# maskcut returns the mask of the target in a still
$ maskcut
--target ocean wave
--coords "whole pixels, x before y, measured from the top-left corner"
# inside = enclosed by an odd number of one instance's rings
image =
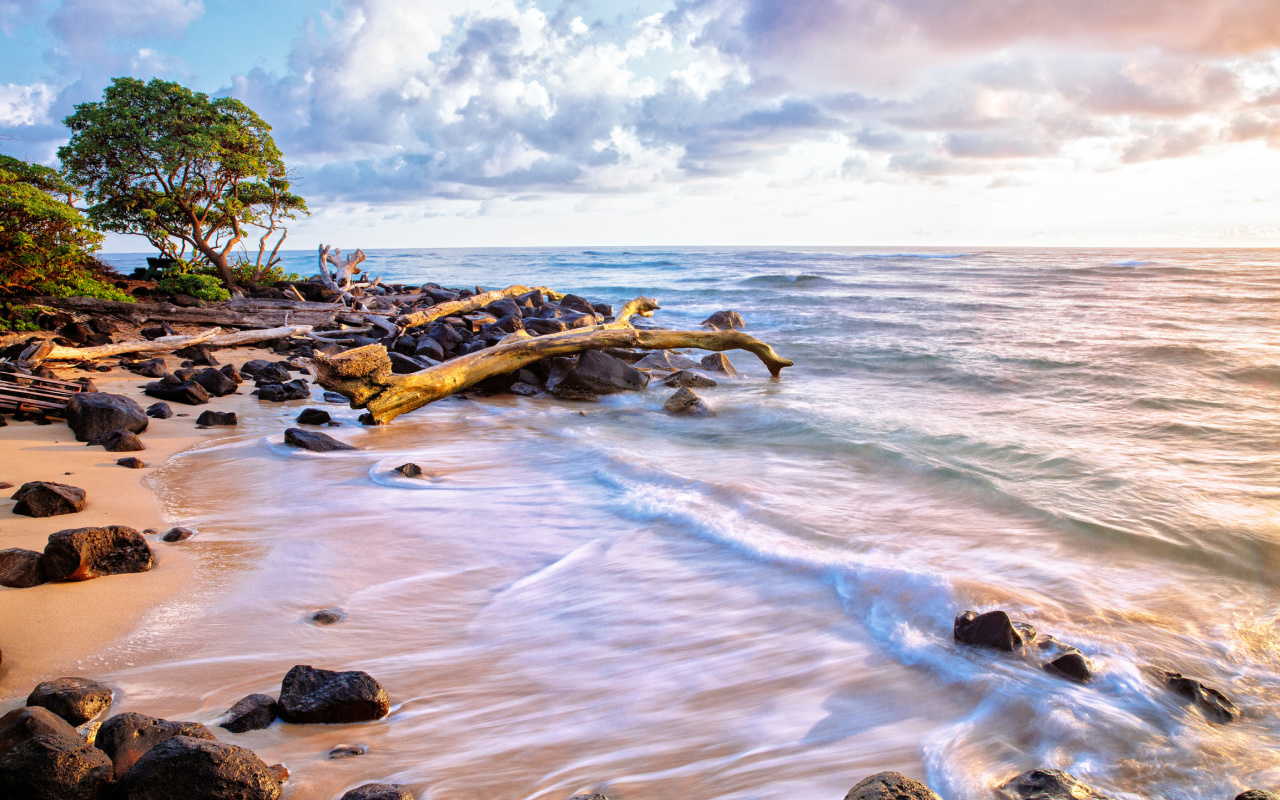
[[[768,274],[754,276],[740,281],[741,285],[754,286],[763,286],[784,288],[807,287],[825,285],[835,282],[820,275],[810,274],[789,275],[785,274]]]

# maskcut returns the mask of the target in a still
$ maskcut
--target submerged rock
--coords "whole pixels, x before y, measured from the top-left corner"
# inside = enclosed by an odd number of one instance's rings
[[[101,446],[108,452],[133,452],[145,450],[145,446],[135,433],[125,430],[116,430],[94,438],[89,442],[87,446]]]
[[[634,364],[635,368],[645,370],[664,370],[668,371],[695,370],[701,366],[698,362],[686,357],[663,350],[650,353]]]
[[[175,736],[149,749],[118,782],[117,793],[120,800],[275,800],[281,795],[280,785],[271,774],[267,765],[250,750],[231,744],[187,736]]]
[[[724,353],[717,352],[709,354],[701,359],[700,364],[702,368],[710,372],[722,374],[731,377],[736,376],[738,373],[728,358]]]
[[[219,726],[233,733],[243,733],[249,731],[263,729],[271,725],[277,717],[278,713],[276,700],[267,694],[250,694],[235,703]]]
[[[1181,673],[1161,670],[1159,674],[1167,688],[1179,695],[1191,701],[1212,721],[1220,723],[1229,723],[1239,715],[1239,709],[1221,692],[1205,685],[1199,681],[1185,677]]]
[[[196,534],[196,530],[186,527],[175,527],[161,535],[161,540],[167,543],[174,543],[187,540]]]
[[[942,800],[928,786],[921,782],[896,772],[884,772],[866,778],[851,789],[844,800]]]
[[[703,399],[689,388],[681,388],[664,402],[663,410],[674,415],[697,416],[714,416],[715,412]]]
[[[364,755],[368,752],[368,747],[364,745],[348,745],[342,744],[334,747],[329,750],[328,755],[329,759],[341,759],[352,758]]]
[[[338,622],[345,617],[341,610],[334,608],[327,608],[314,611],[310,616],[310,620],[322,625],[330,625]]]
[[[297,428],[290,428],[285,431],[285,443],[294,447],[315,452],[326,452],[350,450],[357,450],[354,446],[342,442],[326,434],[313,431],[307,431]]]
[[[390,701],[387,692],[367,673],[356,671],[338,672],[314,668],[307,665],[297,665],[283,679],[279,701],[280,717],[290,723],[343,723],[380,719],[389,712]]]
[[[212,741],[215,736],[201,723],[164,720],[137,713],[130,712],[116,715],[105,721],[99,730],[96,739],[96,746],[106,753],[114,766],[114,774],[117,780],[127,773],[139,759],[151,749],[176,736],[190,737]]]
[[[999,788],[1007,800],[1112,800],[1109,796],[1103,795],[1064,771],[1053,769],[1035,769],[1017,776]]]
[[[43,555],[43,566],[46,576],[51,580],[80,581],[110,575],[149,571],[154,565],[153,555],[148,545],[136,530],[122,526],[111,526],[99,528],[84,528],[59,531],[49,536]]]
[[[570,366],[566,363],[568,369],[553,375],[548,381],[547,388],[554,396],[565,399],[592,399],[596,397],[626,391],[639,391],[648,385],[648,376],[619,359],[594,350],[585,352]]]
[[[745,322],[742,317],[737,311],[729,310],[722,310],[714,313],[700,324],[718,330],[737,330],[747,327]]]
[[[1048,673],[1082,683],[1086,683],[1092,679],[1093,671],[1091,662],[1079,652],[1068,652],[1043,665],[1043,669]]]
[[[73,736],[40,735],[22,742],[0,758],[0,796],[24,800],[97,800],[111,780],[111,763],[107,756],[75,734],[72,729]]]
[[[663,382],[667,387],[686,388],[711,388],[718,385],[716,381],[698,372],[691,370],[680,370],[667,377]]]
[[[403,476],[409,478],[418,478],[423,476],[423,471],[420,466],[415,463],[410,462],[402,465],[394,469],[394,472],[398,473]]]
[[[969,645],[989,647],[1010,653],[1024,642],[1005,611],[995,610],[979,614],[967,609],[956,617],[954,625],[954,641]]]
[[[44,707],[61,717],[71,725],[76,726],[84,724],[110,706],[112,702],[112,693],[109,688],[93,680],[79,677],[63,677],[55,680],[39,683],[27,698],[27,707]]]
[[[86,492],[80,488],[52,482],[37,481],[24,484],[11,497],[17,501],[12,510],[16,514],[39,518],[76,513],[84,510],[86,499]]]
[[[89,442],[103,435],[119,430],[128,431],[135,434],[145,432],[149,419],[137,402],[127,396],[98,392],[73,394],[66,404],[66,423],[75,434],[77,441]]]
[[[43,583],[47,580],[43,571],[43,556],[40,552],[16,548],[0,550],[0,586],[15,588],[29,588]]]
[[[302,411],[295,420],[299,425],[311,425],[315,426],[326,425],[331,421],[331,417],[329,413],[321,409],[307,408]]]
[[[346,792],[340,800],[415,800],[413,793],[408,787],[400,784],[368,783]]]

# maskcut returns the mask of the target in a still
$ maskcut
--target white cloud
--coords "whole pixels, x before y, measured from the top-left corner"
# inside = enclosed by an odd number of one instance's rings
[[[0,122],[6,126],[29,126],[49,122],[49,110],[56,96],[56,92],[51,86],[40,83],[27,85],[6,84],[0,86]]]

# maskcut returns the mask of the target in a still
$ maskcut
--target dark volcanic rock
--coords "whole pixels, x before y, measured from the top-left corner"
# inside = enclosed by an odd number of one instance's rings
[[[1051,661],[1044,664],[1042,669],[1051,674],[1081,683],[1086,683],[1092,679],[1092,664],[1083,654],[1076,652],[1068,652]]]
[[[667,370],[674,371],[699,369],[701,365],[697,362],[686,357],[666,351],[657,351],[648,354],[634,365],[638,369]]]
[[[173,416],[173,412],[170,406],[164,402],[157,402],[148,407],[145,414],[149,417],[160,419],[167,419]]]
[[[568,325],[563,321],[556,319],[534,318],[530,318],[523,321],[523,328],[532,335],[537,336],[562,332],[568,330]]]
[[[703,399],[689,388],[685,387],[680,389],[670,396],[664,404],[663,410],[673,415],[692,416],[712,416],[716,413]]]
[[[380,719],[388,713],[390,703],[388,693],[367,673],[356,671],[335,672],[298,664],[283,679],[279,701],[280,715],[286,722],[301,723],[343,723]]]
[[[74,727],[48,709],[41,707],[27,707],[13,710],[0,717],[0,758],[23,742],[38,736],[50,736],[71,739],[80,739],[79,735]]]
[[[711,353],[701,359],[700,364],[702,368],[708,371],[723,374],[732,377],[738,375],[737,371],[724,353]]]
[[[326,425],[331,421],[331,417],[329,413],[321,409],[308,408],[303,410],[296,419],[297,423],[303,425]]]
[[[1197,680],[1185,677],[1178,672],[1160,671],[1161,675],[1166,687],[1175,693],[1193,702],[1210,720],[1220,723],[1226,723],[1235,719],[1239,714],[1239,710],[1227,697],[1217,690],[1207,686]]]
[[[89,442],[89,446],[101,446],[108,452],[133,452],[145,450],[144,446],[136,434],[126,430],[116,430],[94,438]]]
[[[413,793],[407,786],[399,784],[370,783],[358,787],[347,792],[342,796],[341,800],[415,800]]]
[[[1280,800],[1280,796],[1270,791],[1253,789],[1255,790],[1248,790],[1236,796],[1235,800]]]
[[[698,372],[690,370],[680,370],[667,377],[663,382],[667,387],[686,388],[711,388],[717,386],[717,382],[710,378]]]
[[[195,373],[191,379],[200,384],[209,395],[219,397],[229,395],[235,392],[237,388],[237,382],[220,370],[213,367],[208,367]]]
[[[714,313],[700,324],[703,326],[711,327],[717,330],[736,330],[746,328],[745,322],[738,312],[730,310],[722,310]]]
[[[146,468],[147,464],[136,457],[125,457],[117,460],[117,465],[133,469]]]
[[[27,707],[45,707],[74,726],[83,725],[112,704],[112,691],[105,686],[90,679],[76,677],[64,677],[38,684],[27,699]]]
[[[0,550],[0,586],[15,588],[29,588],[43,583],[48,579],[44,576],[42,563],[43,557],[40,552],[16,548]]]
[[[206,345],[192,345],[178,350],[174,353],[177,357],[191,360],[194,364],[206,366],[218,366],[220,362],[215,358]]]
[[[415,478],[422,477],[423,472],[420,466],[415,463],[410,462],[397,467],[394,471],[407,478]]]
[[[395,352],[388,353],[392,366],[392,370],[394,374],[410,374],[418,372],[431,366],[431,364],[425,360]]]
[[[595,310],[591,303],[585,299],[579,296],[571,294],[565,294],[558,303],[563,308],[581,313],[594,314]]]
[[[290,428],[285,431],[285,443],[298,448],[316,452],[326,452],[358,449],[326,434],[313,431],[308,431],[297,428]]]
[[[884,772],[866,778],[853,787],[846,795],[845,800],[941,800],[926,784],[896,772]]]
[[[196,425],[209,426],[234,426],[238,424],[237,416],[235,412],[219,412],[210,410],[206,410],[200,414],[196,421]]]
[[[147,429],[148,418],[137,402],[127,396],[98,392],[73,394],[66,405],[66,419],[68,427],[74,431],[77,441],[86,442],[118,429],[140,434]]]
[[[131,712],[116,715],[105,721],[97,733],[95,743],[110,759],[114,766],[114,774],[117,780],[126,773],[150,749],[176,736],[181,736],[214,741],[214,736],[203,724],[193,722],[169,721]]]
[[[337,623],[344,618],[344,614],[338,609],[334,608],[327,608],[314,611],[310,616],[310,620],[322,625],[329,625]]]
[[[290,379],[288,365],[283,362],[269,362],[258,358],[247,362],[240,367],[240,373],[252,379],[266,383],[287,383]]]
[[[954,625],[954,639],[958,642],[969,645],[990,647],[1007,652],[1011,652],[1022,645],[1022,638],[1016,630],[1006,612],[999,610],[990,611],[979,615],[967,609],[956,617]]]
[[[549,380],[547,389],[557,397],[571,399],[585,399],[625,391],[637,391],[646,387],[649,377],[617,358],[592,350],[582,354],[575,365],[560,377],[554,385]]]
[[[418,339],[413,355],[420,357],[429,358],[438,362],[445,360],[445,351],[440,342],[429,336],[423,336]]]
[[[252,751],[235,745],[187,736],[175,736],[149,749],[118,782],[117,791],[118,800],[263,800],[276,800],[281,794],[280,785],[270,773],[269,768]]]
[[[174,543],[187,540],[196,534],[196,530],[186,527],[175,527],[161,535],[161,540],[167,543]]]
[[[222,366],[219,370],[225,376],[238,385],[242,383],[244,379],[232,364],[227,364]]]
[[[144,390],[146,395],[162,400],[189,405],[207,404],[209,396],[204,387],[194,381],[161,380],[163,381],[148,384]]]
[[[269,726],[277,718],[277,705],[275,699],[266,694],[252,694],[243,698],[235,703],[219,726],[233,733],[243,733],[249,731],[263,729]]]
[[[135,362],[127,367],[130,371],[144,377],[160,378],[166,374],[166,366],[163,358],[153,358],[143,361]]]
[[[1057,769],[1039,769],[1026,772],[1012,779],[1000,788],[1008,800],[1112,800],[1107,796],[1099,793],[1070,774]]]
[[[11,498],[17,501],[12,509],[13,513],[33,517],[47,517],[80,512],[85,508],[86,494],[83,489],[53,482],[36,481],[23,484]]]
[[[43,566],[46,576],[51,580],[79,581],[109,575],[150,571],[154,563],[152,552],[137,530],[121,526],[111,526],[99,528],[84,528],[58,531],[50,536],[43,555]]]
[[[282,384],[270,383],[261,385],[257,392],[259,400],[270,402],[283,402],[295,400],[305,400],[310,399],[310,391],[305,381],[301,379],[296,379]]]
[[[48,735],[41,735],[23,742],[0,758],[0,797],[26,800],[98,800],[111,778],[111,762],[104,754],[77,736],[73,738]]]

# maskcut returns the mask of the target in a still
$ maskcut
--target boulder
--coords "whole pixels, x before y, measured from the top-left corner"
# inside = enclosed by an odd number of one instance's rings
[[[441,363],[445,358],[445,352],[440,342],[429,336],[422,336],[417,340],[415,349],[413,355],[420,357],[425,357]]]
[[[1000,789],[1004,797],[1010,800],[1112,800],[1109,796],[1103,795],[1064,771],[1053,769],[1035,769],[1017,776],[1004,784]]]
[[[147,360],[135,362],[127,367],[130,371],[144,377],[160,378],[166,374],[166,366],[163,358],[153,358]]]
[[[701,365],[696,361],[668,351],[654,351],[635,363],[635,368],[646,370],[674,371],[698,369]]]
[[[75,728],[51,711],[42,707],[37,706],[15,709],[0,717],[0,758],[20,744],[37,736],[52,736],[73,739],[80,738]]]
[[[392,366],[392,374],[412,374],[428,368],[433,365],[425,360],[395,352],[387,353]]]
[[[39,735],[22,742],[0,758],[0,797],[26,800],[96,800],[101,797],[111,778],[111,763],[107,756],[76,735],[71,738],[53,735]]]
[[[40,552],[16,548],[0,550],[0,586],[15,588],[29,588],[43,583],[47,580],[43,572],[42,560],[43,556]]]
[[[847,793],[845,800],[940,800],[939,796],[923,783],[897,772],[884,772],[866,778],[856,785]]]
[[[1088,683],[1092,677],[1092,664],[1083,654],[1076,652],[1068,652],[1044,664],[1043,669],[1048,673],[1080,683]]]
[[[196,534],[196,530],[186,527],[173,527],[161,536],[161,540],[167,543],[174,543],[187,540]]]
[[[115,791],[120,800],[275,800],[280,797],[281,787],[271,774],[267,765],[250,750],[234,745],[201,738],[179,735],[160,743],[148,750],[119,781]]]
[[[101,446],[108,452],[133,452],[145,450],[145,447],[136,434],[126,430],[116,430],[94,438],[89,442],[87,446]]]
[[[53,482],[36,481],[23,484],[11,498],[17,501],[11,511],[16,514],[39,518],[82,512],[85,506],[86,494],[83,489]]]
[[[229,395],[235,392],[237,388],[236,381],[220,370],[213,367],[208,367],[195,373],[191,379],[200,384],[209,395],[219,397]]]
[[[723,374],[730,377],[736,376],[738,373],[728,358],[724,353],[711,353],[701,359],[700,364],[703,369],[714,373]]]
[[[241,375],[232,364],[226,364],[221,367],[219,371],[228,378],[238,385],[243,382],[243,378]]]
[[[742,317],[738,312],[731,310],[722,310],[714,313],[700,324],[718,330],[737,330],[745,328],[746,324]]]
[[[1235,800],[1280,800],[1280,795],[1269,791],[1253,789],[1243,792],[1236,796]]]
[[[170,406],[164,402],[157,402],[147,408],[146,413],[148,417],[160,419],[167,419],[173,416],[173,412]]]
[[[287,363],[281,362],[269,362],[258,358],[244,363],[240,368],[240,373],[256,381],[260,381],[264,383],[287,383],[290,379],[290,374]]]
[[[128,772],[141,757],[154,747],[177,736],[214,741],[214,735],[201,723],[164,720],[137,713],[130,712],[113,716],[103,723],[96,736],[96,746],[109,757],[113,765],[114,776],[118,780]]]
[[[716,381],[698,372],[690,370],[680,370],[667,377],[663,382],[667,387],[682,388],[711,388],[718,385]]]
[[[295,400],[305,400],[310,399],[310,390],[305,381],[301,379],[296,379],[282,384],[270,383],[259,386],[257,393],[259,400],[270,402],[283,402]]]
[[[59,531],[50,535],[43,554],[43,566],[46,576],[51,580],[79,581],[109,575],[150,571],[154,564],[153,554],[142,536],[134,529],[121,526],[111,526],[98,528],[84,528]]]
[[[133,469],[145,468],[147,464],[136,457],[125,457],[117,460],[116,463],[117,465]]]
[[[196,421],[197,425],[206,426],[234,426],[238,424],[237,416],[235,412],[219,412],[210,410],[206,410],[200,414]]]
[[[309,408],[303,410],[296,419],[296,422],[301,425],[314,425],[312,426],[326,425],[331,421],[331,417],[329,413],[321,409]]]
[[[526,397],[531,397],[540,393],[541,389],[536,385],[521,381],[515,381],[508,389],[509,392],[516,395]]]
[[[523,328],[532,335],[538,336],[562,332],[568,330],[568,325],[564,322],[557,319],[535,318],[528,318],[523,321]]]
[[[663,410],[673,415],[694,416],[712,416],[716,413],[703,399],[689,388],[681,388],[664,402]]]
[[[967,610],[957,616],[954,623],[954,640],[966,645],[990,647],[1007,652],[1011,652],[1022,645],[1022,639],[1005,611],[995,610],[980,614]]]
[[[219,726],[233,733],[241,733],[267,728],[277,717],[277,705],[275,699],[265,694],[252,694],[243,698],[235,703]]]
[[[323,433],[303,430],[298,428],[290,428],[285,431],[285,443],[294,447],[315,452],[326,452],[358,449]]]
[[[279,705],[281,719],[294,723],[345,723],[380,719],[388,714],[390,703],[388,693],[367,673],[356,671],[337,672],[314,668],[307,665],[298,665],[288,672],[282,682]]]
[[[591,303],[584,298],[571,294],[566,294],[560,299],[559,303],[560,307],[581,313],[590,314],[594,314],[595,310]]]
[[[415,463],[410,462],[402,465],[394,469],[394,472],[398,473],[403,476],[409,478],[415,478],[422,477],[423,471],[420,466]]]
[[[100,436],[118,430],[128,431],[136,434],[146,431],[149,419],[137,402],[126,396],[100,392],[81,393],[70,396],[66,406],[66,419],[68,427],[74,432],[77,441],[88,442]]]
[[[1178,672],[1162,671],[1163,679],[1166,687],[1175,693],[1191,701],[1212,721],[1220,723],[1232,722],[1239,715],[1239,710],[1227,697],[1217,690],[1207,686],[1197,680],[1187,678]]]
[[[27,707],[42,707],[48,709],[75,727],[89,721],[111,705],[112,693],[109,688],[93,680],[77,677],[64,677],[38,684],[27,698]]]
[[[648,382],[648,376],[619,359],[592,349],[580,355],[571,368],[559,375],[553,375],[548,382],[548,390],[557,397],[567,399],[588,399],[624,391],[636,391],[644,389]]]
[[[368,783],[346,792],[340,800],[415,800],[413,793],[408,787],[400,784]]]
[[[205,388],[194,381],[181,381],[166,378],[158,382],[147,384],[143,392],[147,395],[162,400],[189,405],[208,404],[209,395]]]

